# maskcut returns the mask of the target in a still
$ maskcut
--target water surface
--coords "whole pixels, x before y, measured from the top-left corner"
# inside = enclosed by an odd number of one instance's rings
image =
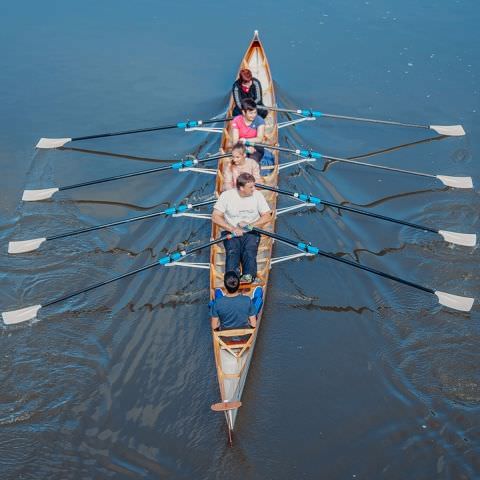
[[[40,311],[39,321],[0,329],[0,472],[2,478],[179,478],[315,479],[320,478],[440,478],[471,479],[480,477],[479,446],[480,400],[478,304],[469,315],[438,307],[429,295],[320,258],[281,264],[273,269],[262,327],[236,427],[235,448],[227,448],[224,421],[208,407],[219,399],[207,316],[208,274],[186,269],[156,269]],[[26,204],[20,201],[23,189],[63,185],[147,168],[194,153],[216,152],[219,139],[209,134],[171,131],[84,142],[80,148],[151,159],[115,157],[75,150],[34,151],[39,137],[77,136],[210,117],[224,111],[236,69],[254,30],[259,28],[276,83],[278,102],[287,107],[310,107],[332,113],[424,123],[465,125],[466,137],[439,139],[431,132],[320,119],[281,133],[281,143],[311,148],[336,157],[355,157],[414,142],[420,143],[361,158],[365,161],[436,174],[471,175],[478,186],[480,170],[475,159],[479,152],[478,29],[480,6],[472,0],[441,2],[408,0],[261,2],[251,9],[229,2],[85,1],[76,5],[52,0],[4,5],[0,22],[0,159],[4,172],[0,180],[1,311],[39,303],[146,264],[180,245],[195,245],[209,238],[209,224],[196,219],[158,219],[45,243],[37,252],[11,257],[6,252],[7,241],[38,237],[156,211],[186,199],[193,201],[208,199],[215,186],[211,177],[170,173],[135,178],[58,194],[50,201]],[[353,260],[446,292],[479,297],[478,250],[445,244],[439,236],[327,209],[279,217],[277,231]],[[479,191],[449,189],[434,181],[339,164],[318,164],[286,170],[280,186],[437,228],[475,234],[479,229]],[[194,259],[207,262],[206,251]],[[278,246],[276,256],[289,252]]]

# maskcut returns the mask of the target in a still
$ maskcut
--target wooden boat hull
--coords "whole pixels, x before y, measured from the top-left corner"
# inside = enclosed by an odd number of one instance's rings
[[[261,322],[262,311],[260,311],[257,320],[257,328],[231,331],[212,332],[215,360],[222,402],[240,402]],[[254,36],[241,63],[240,68],[249,68],[262,85],[263,95],[263,101],[265,105],[276,105],[274,87],[268,62],[257,32]],[[259,246],[257,258],[258,267],[257,282],[251,285],[241,285],[242,294],[250,295],[257,286],[263,287],[263,302],[265,302],[269,274],[272,249],[272,238],[262,237]],[[215,289],[223,288],[223,277],[225,269],[225,251],[223,245],[216,245],[211,248],[210,257],[210,299],[215,297]],[[265,120],[266,124],[264,143],[274,145],[278,144],[278,129],[276,112],[270,112]],[[270,223],[264,228],[274,232],[276,216],[276,208],[277,194],[273,192],[262,191],[273,213]],[[278,152],[274,151],[274,164],[269,175],[264,177],[264,183],[277,186],[278,182]],[[225,409],[225,414],[230,437],[233,430],[239,408]],[[231,145],[230,125],[226,125],[222,135],[221,148],[226,151],[230,151]],[[222,171],[224,162],[231,161],[227,158],[219,162],[216,183],[216,192],[218,196],[222,191],[223,178]],[[220,234],[220,229],[212,223],[212,238],[217,238]],[[232,343],[232,337],[237,337],[241,334],[245,336],[246,340],[239,343]],[[234,106],[233,98],[231,98],[226,116],[231,116]]]

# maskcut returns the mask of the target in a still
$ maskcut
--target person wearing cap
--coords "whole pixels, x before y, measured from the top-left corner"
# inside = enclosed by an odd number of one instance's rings
[[[240,281],[239,277],[235,271],[227,271],[224,276],[224,285],[226,293],[224,295],[220,294],[211,304],[210,310],[211,322],[211,326],[213,330],[222,330],[248,328],[256,328],[256,317],[257,311],[254,303],[250,297],[242,294],[239,291]]]
[[[240,275],[240,262],[242,267],[242,275],[240,280],[245,283],[252,283],[257,273],[257,254],[260,238],[258,232],[246,230],[245,227],[257,227],[261,228],[271,221],[271,210],[263,194],[255,189],[255,177],[248,173],[241,173],[236,180],[236,188],[225,191],[221,194],[214,206],[211,220],[223,230],[235,234],[232,238],[224,241],[225,253],[225,271],[234,271]]]
[[[231,133],[232,143],[234,144],[238,142],[244,143],[247,141],[254,143],[260,143],[264,140],[265,132],[265,121],[258,113],[255,102],[252,99],[249,98],[242,100],[242,114],[235,117],[234,118],[231,123]],[[259,162],[263,156],[264,152],[264,147],[254,147],[250,146],[246,148],[249,156]]]
[[[238,141],[232,148],[232,154],[230,162],[225,161],[222,171],[223,179],[222,191],[230,190],[236,186],[236,180],[241,173],[251,173],[255,179],[255,182],[262,182],[259,165],[255,160],[246,156],[246,148],[244,144]]]
[[[245,98],[250,98],[254,101],[256,105],[263,106],[262,97],[262,89],[260,81],[254,77],[249,69],[241,69],[239,73],[239,78],[234,83],[232,87],[232,93],[235,104],[235,107],[233,111],[233,117],[241,114],[242,107],[241,103]],[[262,118],[266,118],[269,110],[263,109],[259,109],[259,114]]]

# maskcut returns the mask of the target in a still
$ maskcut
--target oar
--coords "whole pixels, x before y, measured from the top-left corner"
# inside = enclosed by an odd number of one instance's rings
[[[467,246],[476,246],[476,234],[466,234],[443,230],[440,230],[425,226],[401,220],[367,211],[355,208],[324,200],[308,194],[288,191],[262,184],[254,184],[259,188],[275,192],[284,195],[292,197],[306,203],[321,204],[367,216],[407,226],[424,231],[435,233],[443,237],[445,241],[455,244]]]
[[[218,200],[214,199],[194,204],[182,204],[178,206],[170,207],[160,212],[138,216],[114,222],[89,227],[68,232],[51,236],[18,241],[11,241],[8,245],[8,253],[12,254],[30,252],[38,249],[44,242],[76,235],[92,231],[142,220],[149,219],[163,215],[168,216],[184,212],[198,207],[213,204]]]
[[[185,168],[193,167],[200,164],[225,157],[231,156],[231,154],[222,153],[220,154],[213,155],[200,159],[188,159],[168,165],[154,168],[137,172],[129,173],[86,182],[66,186],[52,187],[44,189],[24,190],[22,198],[23,201],[37,201],[51,198],[56,192],[68,190],[117,180],[147,174],[169,170],[179,170]]]
[[[69,138],[41,138],[35,148],[44,149],[49,149],[62,147],[64,145],[69,142],[73,142],[85,140],[132,134],[171,129],[177,128],[181,129],[197,127],[203,125],[222,122],[226,122],[232,120],[232,117],[216,119],[179,122],[174,124],[150,127],[139,129],[115,132],[97,134],[85,136]]]
[[[284,152],[293,154],[302,158],[323,159],[351,164],[379,169],[389,171],[417,176],[433,178],[441,181],[445,185],[451,187],[469,189],[473,188],[473,182],[471,177],[460,177],[440,175],[436,175],[413,171],[373,164],[342,158],[324,155],[320,153],[310,150],[288,149],[290,148],[279,147],[246,141],[244,145],[251,146],[259,146]]]
[[[193,248],[179,251],[175,251],[153,263],[102,282],[92,285],[88,287],[55,299],[43,304],[39,304],[16,310],[2,312],[2,317],[5,324],[15,324],[34,319],[40,309],[58,303],[62,302],[71,298],[124,278],[141,272],[159,265],[165,265],[178,261],[195,252],[210,246],[221,242],[232,237],[230,233]]]
[[[473,307],[474,298],[460,296],[451,294],[420,285],[375,269],[368,267],[321,250],[318,248],[303,242],[299,242],[271,232],[254,227],[250,227],[250,229],[259,233],[277,240],[281,242],[294,247],[303,252],[316,255],[320,255],[369,272],[374,274],[397,282],[423,291],[432,294],[436,296],[440,304],[456,310],[468,312]]]
[[[414,128],[432,130],[442,135],[451,136],[461,136],[466,135],[462,125],[451,125],[447,126],[441,125],[433,125],[415,124],[393,121],[381,120],[357,117],[330,114],[312,110],[310,109],[288,109],[273,107],[263,107],[263,109],[271,110],[279,112],[291,113],[301,115],[307,117],[313,117],[317,118],[322,117],[346,120],[372,123]],[[262,109],[262,105],[256,108]]]

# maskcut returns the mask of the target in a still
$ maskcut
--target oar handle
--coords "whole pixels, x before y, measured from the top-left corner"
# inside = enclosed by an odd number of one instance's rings
[[[289,109],[269,106],[265,106],[257,105],[257,109],[274,111],[278,112],[289,113],[295,114],[308,117],[314,117],[318,118],[324,115],[322,112],[309,109]]]

